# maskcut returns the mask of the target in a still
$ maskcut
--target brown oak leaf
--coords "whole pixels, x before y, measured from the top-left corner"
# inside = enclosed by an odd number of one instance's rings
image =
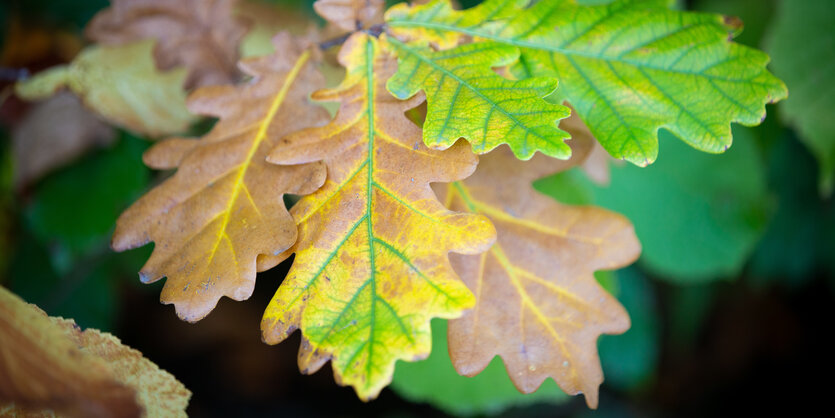
[[[313,6],[316,12],[325,19],[344,31],[353,31],[383,22],[383,10],[385,3],[383,0],[317,0]]]
[[[254,78],[243,85],[210,86],[197,89],[189,98],[188,105],[192,112],[221,118],[212,130],[201,139],[172,138],[153,147],[143,156],[147,165],[158,169],[179,168],[173,176],[149,192],[123,213],[117,222],[112,245],[118,252],[155,241],[154,251],[140,273],[142,282],[152,282],[168,276],[161,297],[162,303],[174,303],[179,317],[192,322],[201,319],[212,310],[223,295],[238,300],[248,299],[253,290],[259,256],[279,254],[295,243],[297,229],[282,200],[284,194],[308,194],[319,188],[325,180],[326,170],[322,162],[280,167],[266,162],[267,152],[275,147],[282,136],[299,129],[322,124],[329,119],[326,110],[308,103],[309,92],[324,85],[323,79],[312,63],[310,50],[305,49],[286,33],[275,37],[276,54],[242,61],[241,70]]]
[[[488,253],[472,256],[452,254],[451,259],[456,271],[476,296],[476,307],[459,319],[450,321],[448,334],[450,355],[457,372],[471,377],[485,368],[495,355],[501,355],[513,383],[521,392],[530,393],[536,390],[546,378],[551,377],[569,394],[585,393],[587,404],[594,408],[597,403],[597,389],[603,378],[595,342],[602,333],[621,333],[629,329],[629,318],[622,306],[597,283],[593,275],[596,270],[618,268],[635,261],[641,249],[630,222],[620,215],[595,207],[566,206],[535,192],[531,181],[584,161],[592,144],[586,140],[581,151],[575,139],[568,142],[574,147],[574,157],[566,162],[536,154],[529,162],[519,161],[505,146],[482,157],[476,173],[467,179],[438,190],[450,209],[468,211],[485,215],[495,224],[498,240]]]
[[[233,13],[236,0],[111,0],[111,7],[99,12],[89,23],[85,32],[86,36],[96,42],[109,45],[120,45],[151,38],[158,40],[154,53],[158,68],[165,70],[183,66],[189,71],[185,86],[188,89],[201,86],[234,82],[239,77],[236,65],[238,58],[238,47],[247,30],[247,25]]]
[[[0,416],[47,416],[60,415],[94,417],[184,416],[191,393],[171,375],[143,357],[141,353],[124,345],[112,335],[93,329],[82,330],[71,320],[49,317],[42,310],[0,287],[0,393]]]

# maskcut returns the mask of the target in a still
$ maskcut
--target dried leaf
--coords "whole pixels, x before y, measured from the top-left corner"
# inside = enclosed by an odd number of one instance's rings
[[[54,413],[61,415],[98,417],[183,416],[191,393],[171,375],[143,357],[140,352],[125,346],[114,336],[91,329],[82,332],[74,321],[60,318],[51,318],[34,305],[28,304],[0,286],[0,357],[0,411],[3,416],[50,416]]]
[[[197,89],[189,98],[189,109],[196,113],[219,117],[221,121],[202,139],[173,138],[159,144],[145,153],[145,163],[154,168],[180,168],[173,176],[141,198],[119,217],[113,239],[113,248],[119,252],[155,241],[154,251],[140,273],[141,280],[147,283],[168,276],[161,297],[162,303],[173,303],[179,316],[188,321],[197,321],[209,313],[223,295],[239,301],[248,298],[254,289],[257,256],[280,254],[296,241],[296,227],[282,200],[284,193],[306,194],[320,188],[326,174],[325,167],[320,163],[283,167],[267,164],[264,158],[282,136],[304,127],[320,125],[327,120],[327,112],[308,103],[308,93],[324,83],[312,64],[309,50],[303,50],[289,35],[281,34],[274,39],[278,54],[242,61],[242,70],[255,78],[240,86],[210,86]]]
[[[361,28],[365,28],[383,21],[383,9],[386,3],[382,0],[317,0],[313,5],[315,11],[326,20],[332,23],[344,31],[354,31]]]
[[[391,380],[396,360],[414,361],[429,355],[431,342],[430,318],[454,318],[475,303],[470,292],[452,271],[447,255],[450,251],[471,254],[486,250],[493,241],[494,230],[485,217],[447,211],[436,199],[428,183],[458,180],[474,171],[477,159],[462,142],[443,152],[424,147],[420,130],[403,115],[420,100],[400,101],[389,95],[384,83],[396,70],[396,60],[383,42],[360,32],[351,36],[342,47],[339,60],[347,70],[346,78],[338,88],[317,91],[312,98],[342,103],[334,120],[328,126],[305,130],[284,139],[270,155],[269,160],[280,164],[295,164],[324,160],[328,167],[328,180],[318,192],[302,198],[291,210],[300,230],[297,244],[281,257],[296,253],[293,266],[265,312],[262,324],[263,339],[272,345],[283,340],[300,327],[304,336],[299,355],[300,370],[311,374],[331,359],[336,382],[353,386],[362,400],[374,398]]]
[[[475,175],[439,190],[451,210],[464,210],[485,215],[497,226],[497,243],[486,253],[473,256],[453,255],[451,259],[456,271],[476,295],[477,305],[461,318],[450,322],[449,329],[450,354],[458,373],[469,376],[477,374],[486,367],[496,354],[502,357],[512,381],[521,392],[530,393],[536,390],[546,378],[551,377],[569,394],[584,393],[588,404],[594,408],[597,403],[597,389],[603,378],[595,343],[601,333],[623,333],[629,326],[629,318],[622,306],[597,283],[593,275],[596,270],[619,268],[637,259],[640,247],[631,224],[624,217],[599,208],[566,206],[535,192],[530,184],[536,179],[582,161],[561,162],[539,155],[527,162],[519,161],[504,147],[482,157]]]
[[[186,84],[187,89],[207,85],[233,83],[238,77],[236,63],[238,59],[238,47],[247,30],[247,25],[238,19],[233,12],[237,0],[111,0],[111,7],[100,12],[89,23],[85,33],[93,41],[106,45],[122,45],[146,39],[156,39],[158,43],[154,51],[154,57],[159,68],[165,70],[183,66],[188,72]]]
[[[111,144],[116,136],[114,130],[82,106],[78,98],[69,93],[60,93],[33,108],[13,131],[14,175],[14,183],[17,188],[23,187],[55,169],[72,161],[92,148]]]
[[[151,54],[153,40],[115,47],[90,47],[82,51],[69,65],[54,67],[37,74],[32,79],[16,84],[16,93],[22,98],[28,100],[41,100],[51,96],[60,89],[66,87],[79,96],[84,104],[111,122],[131,130],[154,137],[186,131],[193,119],[185,107],[186,92],[181,87],[185,78],[185,71],[181,69],[160,73],[154,65]]]

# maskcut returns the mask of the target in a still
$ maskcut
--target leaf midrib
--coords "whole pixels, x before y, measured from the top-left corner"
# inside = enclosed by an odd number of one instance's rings
[[[211,263],[216,253],[220,243],[225,237],[228,239],[228,235],[226,231],[231,217],[232,208],[237,200],[241,190],[246,187],[244,182],[244,178],[253,159],[262,142],[266,138],[267,130],[272,123],[290,88],[310,56],[310,50],[305,50],[299,57],[290,71],[285,78],[284,82],[273,100],[267,113],[261,123],[246,157],[241,165],[237,168],[238,172],[233,184],[233,191],[228,200],[220,226],[218,236],[210,253],[207,264]],[[230,250],[234,253],[234,247],[230,245]],[[247,197],[249,193],[247,189]]]
[[[552,52],[567,56],[574,56],[610,62],[615,62],[631,66],[659,71],[664,71],[728,82],[752,82],[745,79],[733,79],[707,74],[703,72],[687,71],[680,69],[675,69],[656,66],[641,62],[586,52],[581,50],[569,49],[526,41],[514,38],[504,37],[482,30],[458,27],[453,25],[433,22],[411,21],[403,21],[394,20],[387,22],[390,27],[416,27],[460,33],[522,48]],[[701,70],[705,71],[710,68]]]

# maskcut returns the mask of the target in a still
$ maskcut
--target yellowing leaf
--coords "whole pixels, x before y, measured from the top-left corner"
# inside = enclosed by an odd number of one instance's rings
[[[537,151],[553,157],[568,159],[571,149],[563,142],[569,135],[557,128],[558,120],[569,116],[569,108],[548,102],[543,99],[557,87],[556,78],[534,77],[523,80],[508,80],[495,73],[491,68],[511,65],[520,57],[517,47],[490,42],[483,42],[464,45],[448,50],[435,52],[425,46],[405,44],[391,38],[399,57],[398,72],[390,79],[387,85],[392,94],[401,99],[409,98],[422,89],[426,92],[428,111],[423,128],[424,142],[432,148],[445,149],[462,137],[471,143],[475,152],[483,154],[505,142],[519,159],[528,159]]]
[[[322,124],[327,118],[327,112],[308,103],[308,93],[324,82],[310,61],[310,51],[302,51],[288,35],[278,35],[275,40],[277,54],[242,61],[242,69],[254,79],[240,86],[209,86],[198,89],[189,97],[189,107],[193,112],[221,118],[212,130],[200,140],[176,138],[160,143],[145,154],[146,163],[155,168],[179,168],[173,176],[141,198],[119,217],[113,239],[113,248],[119,251],[155,242],[154,252],[140,273],[143,282],[153,282],[167,275],[161,298],[164,303],[173,303],[180,317],[189,321],[197,321],[209,313],[223,295],[242,301],[250,296],[254,287],[257,256],[280,254],[296,241],[296,227],[282,200],[284,193],[305,194],[315,190],[324,182],[325,167],[320,163],[281,167],[266,163],[265,157],[282,136],[304,127]]]
[[[143,357],[140,352],[125,346],[114,336],[92,329],[83,331],[71,320],[49,317],[41,310],[0,287],[0,393],[0,416],[65,414],[71,416],[103,417],[107,416],[130,417],[186,416],[184,411],[192,394],[171,375]]]
[[[385,4],[384,0],[317,0],[313,5],[316,12],[325,19],[344,31],[352,31],[375,24],[383,22],[383,8]]]
[[[485,214],[497,228],[497,242],[489,251],[480,255],[452,255],[452,262],[456,271],[475,294],[477,303],[474,309],[449,324],[449,348],[453,363],[459,373],[469,376],[477,374],[487,366],[495,355],[500,355],[515,386],[524,393],[534,392],[548,376],[554,379],[567,394],[584,393],[590,407],[596,407],[598,386],[603,379],[595,342],[601,333],[620,333],[629,328],[629,318],[622,306],[597,283],[593,275],[596,270],[620,268],[638,258],[640,247],[631,224],[624,217],[596,207],[575,207],[563,205],[535,192],[530,184],[533,180],[571,165],[537,155],[529,162],[517,161],[507,149],[501,148],[483,157],[475,174],[440,191],[450,209]]]
[[[233,12],[236,0],[111,0],[111,7],[100,12],[90,21],[85,32],[88,38],[105,45],[122,45],[146,39],[154,39],[158,41],[154,54],[157,65],[164,70],[182,67],[188,70],[187,88],[216,84],[233,83],[238,77],[236,63],[238,59],[238,47],[247,30],[247,25],[238,19]]]
[[[417,104],[419,100],[400,101],[389,95],[384,83],[396,70],[396,61],[383,42],[362,33],[353,34],[342,47],[339,59],[348,72],[344,81],[337,88],[315,92],[313,99],[342,103],[334,120],[327,126],[305,130],[284,139],[268,158],[279,164],[296,164],[323,160],[328,167],[328,179],[318,192],[302,198],[291,211],[299,227],[299,240],[283,257],[295,253],[294,264],[266,310],[262,323],[263,339],[274,345],[300,327],[304,337],[298,361],[303,372],[312,373],[330,359],[337,382],[353,386],[363,400],[374,398],[391,381],[396,360],[412,361],[429,355],[431,342],[430,318],[455,318],[474,304],[473,296],[452,270],[447,255],[450,251],[471,254],[486,250],[493,241],[495,231],[485,217],[447,211],[436,198],[428,184],[464,178],[474,170],[477,160],[463,142],[443,152],[424,147],[419,129],[405,117],[404,112]]]
[[[712,153],[722,152],[732,144],[730,122],[756,126],[765,116],[765,104],[787,97],[786,86],[765,69],[768,59],[764,53],[729,41],[740,28],[739,22],[716,15],[667,10],[668,0],[618,0],[601,6],[582,6],[571,0],[488,0],[476,7],[462,12],[453,11],[448,0],[436,0],[424,6],[397,5],[386,12],[387,23],[395,35],[410,39],[424,37],[443,48],[448,48],[466,39],[487,40],[517,47],[521,54],[514,72],[526,76],[550,76],[559,79],[561,92],[591,129],[594,135],[611,155],[643,166],[654,161],[658,153],[657,131],[664,127],[695,148]]]
[[[152,56],[153,41],[145,41],[128,45],[113,47],[90,47],[84,50],[67,66],[54,67],[16,85],[16,93],[22,98],[28,100],[38,100],[47,98],[65,86],[80,97],[83,103],[110,122],[145,135],[156,137],[185,131],[193,120],[185,105],[186,92],[181,88],[186,75],[183,68],[162,73],[155,68]]]

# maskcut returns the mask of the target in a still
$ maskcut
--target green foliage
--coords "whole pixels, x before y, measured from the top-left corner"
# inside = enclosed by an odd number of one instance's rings
[[[426,91],[428,111],[423,127],[423,141],[430,147],[448,148],[460,137],[467,139],[476,153],[483,154],[506,142],[519,159],[529,159],[536,150],[553,157],[567,159],[570,155],[570,148],[563,141],[570,136],[557,128],[558,120],[569,116],[569,109],[561,105],[550,104],[542,99],[556,89],[557,80],[553,78],[534,77],[516,81],[507,80],[494,72],[490,67],[504,67],[517,61],[520,52],[515,47],[491,42],[467,44],[448,50],[435,52],[426,46],[404,44],[393,38],[388,38],[397,50],[399,59],[398,72],[388,81],[387,88],[399,99],[408,99],[421,90]]]
[[[391,387],[400,395],[414,402],[428,402],[451,414],[465,416],[485,414],[495,414],[511,407],[543,403],[555,404],[567,401],[569,397],[559,389],[552,379],[548,379],[535,393],[524,395],[514,387],[505,370],[500,358],[494,358],[484,371],[473,377],[460,376],[455,370],[447,353],[447,323],[443,320],[437,319],[432,321],[432,335],[433,347],[430,356],[426,359],[419,362],[398,364]]]
[[[51,314],[75,319],[81,326],[109,330],[112,326],[116,309],[117,278],[134,274],[148,251],[138,251],[122,254],[113,254],[106,245],[118,214],[148,186],[149,173],[140,160],[147,143],[142,139],[123,134],[119,143],[111,149],[102,151],[87,157],[78,163],[46,178],[33,191],[34,197],[24,208],[24,220],[18,245],[13,254],[8,276],[10,289],[31,303],[35,303]]]
[[[515,73],[524,76],[553,76],[559,79],[562,92],[610,155],[644,166],[654,161],[657,154],[657,130],[665,127],[693,147],[716,154],[731,145],[730,121],[755,126],[765,117],[764,104],[782,99],[787,95],[785,86],[764,68],[769,59],[764,53],[727,41],[740,29],[738,21],[715,15],[669,11],[665,0],[622,0],[601,6],[579,6],[568,0],[542,1],[525,8],[527,1],[489,0],[477,7],[463,12],[453,11],[447,0],[437,0],[424,6],[394,8],[387,13],[387,22],[397,33],[429,39],[441,46],[451,46],[461,36],[466,35],[520,47],[521,55]]]
[[[41,241],[53,247],[54,251],[73,259],[101,248],[101,243],[109,237],[118,216],[128,204],[139,196],[149,183],[149,172],[144,166],[141,159],[142,152],[147,148],[147,142],[123,132],[120,142],[112,148],[92,156],[85,161],[46,179],[38,186],[34,199],[25,209],[25,216],[35,236]],[[60,259],[67,258],[61,254]]]
[[[630,165],[612,167],[612,183],[607,187],[594,186],[577,169],[537,182],[540,191],[570,203],[594,203],[624,214],[633,222],[643,247],[641,262],[648,269],[663,278],[677,282],[696,282],[732,277],[739,272],[766,227],[771,208],[771,200],[766,189],[763,164],[755,143],[757,138],[751,130],[741,127],[734,130],[737,137],[736,144],[726,153],[718,156],[694,153],[690,148],[667,135],[662,135],[662,158],[651,167],[641,168]]]
[[[600,337],[599,348],[601,362],[606,375],[605,385],[624,390],[636,390],[646,386],[653,377],[659,360],[661,329],[659,310],[655,305],[656,295],[650,282],[644,275],[634,268],[629,268],[608,274],[615,279],[615,291],[612,292],[629,312],[632,326],[625,334],[612,336],[608,335]]]
[[[819,161],[821,168],[820,172],[821,190],[826,194],[831,193],[835,179],[835,120],[832,116],[832,110],[835,106],[835,95],[832,87],[835,83],[835,34],[832,29],[835,25],[835,3],[830,0],[782,0],[768,42],[775,73],[785,80],[792,90],[791,98],[782,104],[783,116],[798,129],[801,138],[810,148]]]
[[[785,130],[770,150],[767,171],[769,183],[777,198],[776,211],[751,261],[751,281],[761,285],[779,283],[796,288],[802,286],[815,277],[815,271],[828,271],[831,276],[835,276],[835,264],[832,254],[835,254],[835,205],[831,199],[821,200],[816,186],[819,170],[812,155],[805,149],[790,132]]]

